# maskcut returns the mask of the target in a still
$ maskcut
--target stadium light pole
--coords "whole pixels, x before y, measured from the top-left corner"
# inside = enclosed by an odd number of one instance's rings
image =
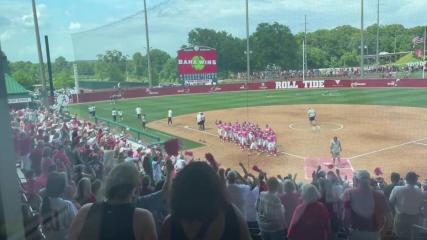
[[[425,70],[427,69],[425,69],[427,65],[426,62],[426,43],[427,39],[426,41],[427,33],[427,27],[425,27],[424,32],[424,40],[423,53],[423,57],[424,65],[422,69],[423,70],[422,73],[422,77],[424,80],[425,76]]]
[[[302,48],[303,52],[303,74],[302,72],[303,76],[302,74],[303,78],[303,81],[305,81],[305,41],[303,38],[303,44]]]
[[[41,96],[42,104],[46,106],[47,105],[46,92],[46,80],[45,76],[43,58],[41,46],[39,28],[38,24],[38,20],[36,6],[35,0],[32,0],[32,7],[34,23],[35,32],[38,55],[39,63],[39,72],[42,83],[42,87]]]
[[[152,82],[151,69],[150,52],[149,38],[148,21],[147,13],[146,0],[144,0],[144,8],[145,24],[146,40],[146,44],[147,54],[146,52],[147,58],[147,65],[149,85],[149,88],[152,88]]]
[[[250,53],[249,30],[249,9],[248,0],[246,0],[246,37],[247,39],[246,46],[247,44],[246,48],[247,72],[247,78],[246,85],[247,85],[250,79]]]
[[[361,37],[361,42],[360,46],[361,53],[360,51],[361,56],[360,63],[360,70],[361,72],[360,77],[363,78],[364,78],[364,42],[364,32],[363,34],[364,28],[364,0],[361,0],[361,31],[360,29]]]
[[[379,27],[380,29],[379,22],[379,15],[380,9],[379,11],[380,5],[380,0],[377,0],[377,31],[376,48],[376,65],[379,66]]]
[[[307,15],[304,15],[304,21],[305,19],[304,24],[304,43],[307,44]],[[307,46],[305,46],[305,53],[304,58],[305,56],[305,62],[304,62],[306,70],[308,71],[307,56]]]

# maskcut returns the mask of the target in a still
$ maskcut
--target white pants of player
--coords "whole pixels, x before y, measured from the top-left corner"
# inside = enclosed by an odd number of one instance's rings
[[[252,150],[257,150],[257,144],[255,141],[251,143],[250,148]]]
[[[270,142],[268,145],[268,151],[271,152],[276,152],[277,150],[276,143],[274,142]]]

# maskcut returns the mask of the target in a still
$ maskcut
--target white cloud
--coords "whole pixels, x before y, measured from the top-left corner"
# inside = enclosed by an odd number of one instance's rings
[[[38,4],[36,8],[37,17],[39,26],[41,26],[45,25],[46,21],[46,17],[45,13],[47,9],[47,6],[44,4]],[[22,24],[26,27],[30,27],[34,26],[34,20],[32,10],[30,11],[32,12],[28,12],[22,15],[21,18]]]
[[[79,30],[81,27],[81,23],[79,22],[70,22],[68,29],[72,31],[77,30]]]
[[[0,35],[0,40],[2,41],[6,41],[10,39],[11,39],[11,38],[13,35],[11,31],[4,31],[6,32],[2,32]]]
[[[78,45],[75,55],[77,59],[81,53],[84,57],[102,52],[106,48],[117,48],[128,54],[134,51],[144,51],[145,34],[144,29],[144,14],[118,24],[109,24],[143,9],[143,1],[103,0],[75,0],[53,5],[39,4],[38,9],[39,22],[41,32],[50,36],[52,44],[53,54],[60,54],[72,59],[73,47],[70,40],[70,33],[94,28],[98,30],[89,31],[84,34],[71,34],[78,39],[73,38]],[[224,30],[237,37],[245,37],[245,0],[212,0],[208,1],[194,0],[147,0],[149,11],[149,18],[150,38],[153,48],[160,48],[174,55],[181,45],[186,43],[188,32],[192,29],[198,27]],[[304,30],[304,14],[307,14],[307,27],[309,32],[324,28],[332,28],[342,25],[360,26],[360,1],[324,0],[306,0],[302,1],[284,0],[250,0],[250,33],[254,32],[258,24],[262,22],[277,22],[289,26],[294,34]],[[0,11],[2,16],[9,19],[10,23],[4,27],[0,25],[0,38],[9,39],[4,45],[13,59],[36,59],[36,53],[34,49],[23,52],[21,46],[34,45],[33,18],[31,10],[31,0],[0,0]],[[380,0],[381,5],[380,14],[380,24],[390,24],[399,23],[409,27],[426,24],[425,20],[426,0]],[[374,24],[376,20],[376,1],[365,0],[365,27]],[[88,17],[86,9],[89,5],[96,6]],[[48,0],[37,0],[42,3]],[[118,14],[107,14],[112,11]]]

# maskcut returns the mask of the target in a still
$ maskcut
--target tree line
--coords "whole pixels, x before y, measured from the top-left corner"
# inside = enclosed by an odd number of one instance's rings
[[[316,68],[339,67],[349,67],[358,66],[360,59],[360,29],[347,25],[341,26],[331,29],[323,29],[307,33],[304,37],[303,33],[292,34],[288,26],[276,22],[272,23],[260,23],[249,39],[252,71],[264,71],[268,65],[275,65],[284,70],[293,70],[302,68],[302,41],[306,38],[307,67],[311,69]],[[96,60],[88,61],[77,61],[79,75],[84,80],[89,79],[103,81],[124,81],[147,82],[147,55],[136,51],[129,60],[122,52],[113,49],[98,55]],[[227,32],[204,28],[195,28],[188,33],[187,43],[181,47],[194,46],[208,46],[217,49],[217,65],[220,78],[233,78],[237,72],[246,72],[246,39],[237,37]],[[390,52],[413,51],[412,40],[415,36],[423,35],[424,30],[423,26],[408,28],[398,24],[379,26],[380,35],[379,40],[380,52]],[[176,58],[159,49],[150,49],[153,85],[168,83],[174,83],[178,81],[177,66]],[[9,62],[6,69],[12,76],[26,88],[31,89],[34,84],[40,83],[38,65],[27,61]],[[53,67],[54,88],[72,87],[74,83],[72,62],[68,61],[63,57],[59,57],[54,60]],[[376,42],[377,24],[365,28],[365,54],[376,54]]]

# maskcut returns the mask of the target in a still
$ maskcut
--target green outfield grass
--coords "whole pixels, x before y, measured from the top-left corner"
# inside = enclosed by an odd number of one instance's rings
[[[139,99],[127,99],[118,101],[115,105],[108,101],[94,103],[97,110],[97,115],[103,117],[111,119],[111,111],[114,106],[124,111],[124,120],[122,123],[135,128],[141,128],[140,122],[136,119],[135,110],[136,106],[141,106],[147,117],[148,122],[167,118],[167,109],[171,108],[176,116],[203,111],[204,112],[212,110],[235,108],[250,106],[286,105],[295,104],[355,104],[378,105],[387,105],[417,107],[427,107],[427,89],[411,89],[393,88],[391,89],[344,89],[340,90],[328,89],[308,89],[269,91],[235,92],[227,93],[199,94],[156,97],[151,97]],[[92,104],[81,104],[70,106],[70,112],[84,118],[88,118],[88,106]],[[185,139],[181,139],[184,149],[195,148],[202,144]],[[149,132],[158,134],[163,140],[173,138],[168,134],[148,129]]]

